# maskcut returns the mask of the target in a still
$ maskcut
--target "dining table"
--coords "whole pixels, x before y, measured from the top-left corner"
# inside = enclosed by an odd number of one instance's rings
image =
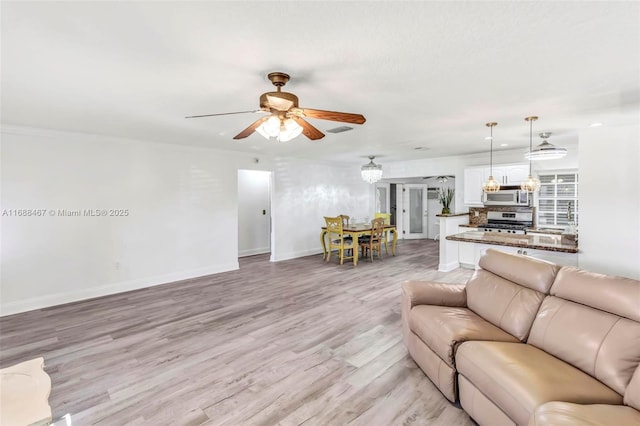
[[[351,238],[357,245],[358,237],[372,234],[372,223],[352,223],[343,227],[343,235],[352,237]],[[396,253],[396,246],[398,238],[396,225],[384,224],[385,240],[384,238],[386,254],[389,252],[388,244],[389,242],[389,235],[393,233],[393,239],[391,243],[391,252],[394,257]],[[323,226],[321,229],[320,238],[323,250],[323,259],[326,259],[328,252],[326,242],[327,227]],[[355,267],[358,261],[358,247],[354,245],[353,254],[353,261]]]

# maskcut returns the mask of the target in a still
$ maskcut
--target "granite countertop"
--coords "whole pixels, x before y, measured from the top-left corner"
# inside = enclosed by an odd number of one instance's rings
[[[535,235],[527,234],[523,235],[513,234],[508,234],[498,235],[495,233],[487,233],[479,231],[470,231],[463,233],[447,236],[447,240],[467,242],[488,244],[518,247],[568,253],[578,253],[578,246],[575,244],[563,244],[560,235]]]
[[[459,213],[443,214],[436,214],[436,217],[450,217],[463,216],[467,216],[470,214],[467,212],[463,213]]]
[[[524,231],[529,234],[530,233],[544,234],[553,235],[560,235],[564,232],[560,229],[553,229],[545,228],[541,229],[535,228],[528,228]]]
[[[460,224],[462,225],[457,225],[461,227],[466,227],[470,228],[477,229],[479,225],[467,224]]]

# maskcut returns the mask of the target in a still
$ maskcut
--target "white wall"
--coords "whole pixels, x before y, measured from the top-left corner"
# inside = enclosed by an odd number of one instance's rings
[[[640,173],[640,126],[614,127],[587,128],[579,134],[580,152],[579,199],[580,216],[579,231],[579,267],[592,271],[640,279]]]
[[[320,252],[320,228],[325,225],[324,216],[335,216],[342,214],[362,218],[366,216],[373,217],[374,203],[374,187],[361,180],[359,167],[333,165],[329,163],[316,163],[308,161],[291,159],[276,159],[274,178],[274,198],[272,202],[273,230],[277,252],[271,256],[273,260],[281,260],[313,254]]]
[[[238,256],[246,256],[270,252],[271,240],[271,221],[270,200],[271,172],[254,170],[238,170]]]
[[[237,268],[237,168],[252,165],[251,157],[234,156],[221,161],[221,153],[211,150],[67,133],[13,129],[2,129],[2,211],[16,209],[45,209],[43,217],[2,217],[2,266],[1,277],[2,313],[6,314],[136,288],[225,271]],[[61,209],[72,211],[88,209],[124,209],[126,216],[88,217],[65,217],[60,214]]]

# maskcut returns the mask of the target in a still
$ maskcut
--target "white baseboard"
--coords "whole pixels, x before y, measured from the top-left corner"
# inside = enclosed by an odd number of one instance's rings
[[[256,255],[261,254],[265,254],[271,252],[270,247],[266,247],[262,248],[244,250],[240,250],[238,254],[238,257],[243,257]]]
[[[279,261],[288,260],[296,258],[308,256],[322,253],[321,249],[315,248],[314,249],[310,249],[298,251],[291,252],[283,254],[279,254],[274,257],[273,255],[271,261]]]
[[[114,283],[91,288],[85,288],[64,293],[47,295],[0,304],[0,316],[5,316],[54,306],[123,292],[140,289],[173,282],[239,269],[238,261],[224,265],[218,265],[170,274]]]
[[[449,272],[454,270],[460,267],[460,263],[458,262],[449,262],[451,263],[443,264],[439,264],[438,269],[439,272]]]

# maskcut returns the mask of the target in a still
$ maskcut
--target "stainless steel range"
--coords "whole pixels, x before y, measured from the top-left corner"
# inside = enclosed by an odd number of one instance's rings
[[[525,234],[525,229],[533,227],[533,209],[529,210],[523,210],[516,212],[488,211],[487,214],[488,223],[478,227],[479,230],[486,232],[491,232],[517,234]]]

